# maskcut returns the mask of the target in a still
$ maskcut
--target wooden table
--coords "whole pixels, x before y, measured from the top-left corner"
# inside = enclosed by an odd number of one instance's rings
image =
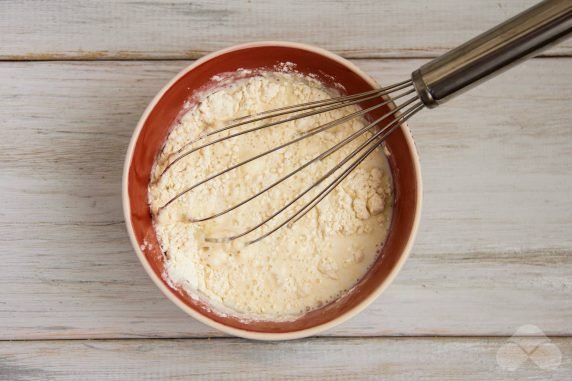
[[[164,1],[153,0],[63,1],[4,0],[0,2],[0,335],[0,380],[121,380],[184,379],[297,379],[482,380],[486,379],[571,380],[572,367],[572,39],[439,109],[424,112],[410,123],[421,158],[425,193],[421,228],[410,259],[389,289],[361,315],[320,337],[282,343],[261,343],[226,337],[187,316],[164,297],[144,272],[128,241],[121,209],[120,185],[124,155],[132,131],[147,103],[170,78],[202,54],[236,43],[257,40],[291,40],[319,45],[349,58],[383,84],[401,80],[421,64],[536,2],[532,0],[348,1]],[[534,325],[548,336],[537,354],[513,371],[507,369],[526,354],[509,339],[522,325]],[[522,348],[535,348],[530,338],[520,338]]]

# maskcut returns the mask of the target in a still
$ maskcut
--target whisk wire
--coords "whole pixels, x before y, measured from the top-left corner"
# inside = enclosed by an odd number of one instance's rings
[[[167,207],[191,191],[204,184],[240,167],[293,144],[387,105],[391,105],[393,101],[414,94],[398,106],[394,106],[391,110],[365,126],[360,128],[332,146],[288,173],[256,193],[225,209],[205,217],[191,218],[190,222],[196,223],[210,220],[230,212],[251,201],[315,163],[324,159],[380,124],[384,120],[393,115],[393,120],[383,125],[367,139],[319,178],[279,209],[253,226],[235,235],[224,237],[205,237],[206,242],[229,242],[245,236],[266,225],[281,214],[330,177],[336,174],[334,180],[318,190],[316,195],[286,218],[256,238],[247,242],[247,245],[260,241],[285,226],[290,227],[305,215],[330,193],[404,122],[424,107],[410,79],[386,87],[361,93],[316,101],[274,109],[236,119],[225,126],[206,133],[184,144],[178,150],[171,154],[170,158],[174,157],[162,170],[154,181],[159,182],[170,169],[179,162],[193,153],[212,145],[250,133],[315,115],[354,105],[381,97],[380,101],[374,105],[351,113],[342,117],[294,135],[286,142],[223,169],[183,189],[156,210],[155,218]],[[216,134],[257,122],[263,123],[217,138]],[[210,136],[215,138],[201,144],[200,142]],[[194,148],[195,142],[200,144]]]
[[[265,113],[273,113],[264,116],[255,117],[260,114],[252,115],[256,118],[242,121],[207,133],[192,141],[185,144],[173,154],[178,156],[165,167],[158,178],[160,180],[162,176],[178,162],[187,156],[197,151],[217,143],[252,132],[271,127],[284,123],[300,119],[322,113],[332,111],[336,109],[356,104],[406,88],[412,84],[410,80],[394,85],[373,91],[345,97],[338,97],[336,101],[326,104],[328,107],[320,108],[316,110],[314,106],[307,106],[307,104],[289,107],[304,107],[295,111],[290,110],[279,113],[274,113],[277,109],[268,111]],[[249,129],[206,143],[179,155],[186,147],[218,133],[248,124],[253,123],[275,117],[306,110],[309,109],[314,109],[313,111],[297,114],[291,117],[273,122],[267,123],[260,126]],[[326,101],[332,101],[331,99]]]
[[[305,132],[299,137],[233,165],[200,181],[188,187],[177,194],[158,209],[158,213],[184,195],[201,185],[235,169],[276,151],[298,142],[309,137],[332,128],[342,123],[367,113],[390,103],[393,100],[388,100],[365,109],[350,114],[346,116]],[[385,115],[377,121],[357,131],[341,142],[332,147],[321,155],[310,161],[305,164],[297,170],[283,178],[276,183],[265,189],[246,201],[252,200],[260,194],[270,189],[306,167],[316,161],[323,159],[343,146],[353,140],[366,131],[372,128],[382,120],[414,101],[416,97],[396,109],[398,110],[393,110]],[[209,217],[190,220],[193,222],[200,222],[214,218],[232,210],[243,204],[241,203],[236,206]],[[411,90],[392,98],[397,99],[413,93],[415,90]]]
[[[412,84],[412,80],[410,79],[404,81],[392,84],[392,85],[372,90],[357,94],[347,95],[326,99],[289,106],[272,109],[273,110],[263,111],[253,115],[247,116],[245,118],[260,116],[275,113],[273,112],[289,110],[291,112],[301,111],[319,106],[323,106],[326,104],[331,104],[343,101],[355,99],[374,94],[381,95],[385,95],[391,90],[392,92],[406,87]],[[279,115],[271,115],[275,117]],[[300,110],[296,109],[301,108]]]
[[[292,205],[310,191],[317,186],[334,173],[357,154],[371,143],[378,139],[385,132],[391,129],[389,133],[381,138],[376,144],[372,150],[367,153],[360,162],[364,160],[375,148],[382,144],[386,137],[404,121],[408,118],[412,109],[419,107],[420,103],[405,111],[403,114],[373,135],[365,142],[355,149],[333,168],[280,209],[258,224],[239,234],[229,237],[214,238],[208,237],[204,239],[209,242],[226,242],[231,241],[246,235],[266,224]],[[363,129],[371,128],[379,123],[388,116],[394,114],[407,105],[404,104],[379,118]],[[252,244],[268,236],[289,222],[292,218],[287,221],[279,225],[271,231],[256,239],[246,244]],[[410,104],[418,98],[415,97],[405,103]],[[353,167],[348,173],[352,171]],[[319,157],[328,151],[317,157]],[[297,215],[296,213],[293,217]]]
[[[389,93],[411,85],[413,81],[410,79],[384,87],[357,94],[349,95],[326,99],[273,109],[242,117],[231,120],[231,124],[216,130],[204,134],[198,138],[187,143],[180,148],[176,153],[180,153],[187,146],[205,138],[224,131],[230,129],[249,123],[251,123],[278,116],[284,115],[317,107],[356,99],[366,97],[370,95],[376,95],[380,96],[389,94]],[[289,111],[287,112],[280,112],[282,111]]]
[[[354,140],[359,136],[376,126],[377,124],[390,115],[392,115],[394,111],[386,114],[374,122],[353,133],[349,136],[326,151],[313,158],[265,188],[244,200],[222,211],[207,217],[190,220],[193,222],[201,222],[215,218],[225,214],[235,209],[256,198],[293,176],[312,164],[324,158],[334,152],[340,149],[347,144]]]
[[[253,244],[269,236],[281,228],[285,226],[291,227],[296,222],[303,217],[331,192],[360,164],[377,148],[386,140],[388,136],[404,122],[425,106],[420,102],[408,110],[399,118],[390,123],[387,127],[393,126],[388,130],[380,130],[373,139],[379,140],[373,145],[363,154],[351,164],[348,168],[324,189],[304,206],[283,222],[266,233],[253,240],[247,242],[246,245]],[[334,169],[332,173],[342,166],[338,165]],[[229,237],[233,240],[241,236],[235,237]],[[350,158],[356,155],[352,153]],[[360,151],[365,147],[360,147]],[[322,178],[320,182],[324,180]]]

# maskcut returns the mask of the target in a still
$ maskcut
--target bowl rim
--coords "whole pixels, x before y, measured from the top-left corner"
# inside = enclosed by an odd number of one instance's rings
[[[234,45],[205,55],[182,70],[163,87],[146,107],[133,132],[126,153],[122,178],[122,203],[125,223],[130,240],[138,258],[148,275],[167,298],[185,312],[200,322],[227,334],[248,339],[263,340],[289,340],[312,336],[332,328],[354,317],[370,305],[393,281],[403,266],[409,255],[419,227],[422,205],[422,198],[423,192],[419,158],[411,132],[406,122],[402,123],[406,143],[411,154],[417,183],[416,209],[409,239],[395,265],[386,278],[360,303],[353,308],[329,321],[319,325],[305,329],[294,331],[275,333],[251,331],[228,326],[212,320],[199,312],[191,308],[173,294],[160,277],[154,272],[141,249],[135,235],[131,219],[131,212],[128,188],[128,179],[135,146],[138,140],[142,129],[149,115],[163,95],[182,77],[196,67],[213,58],[233,51],[256,47],[290,47],[310,51],[340,63],[360,76],[373,87],[380,87],[378,83],[369,75],[350,61],[322,48],[302,43],[283,41],[258,41]]]

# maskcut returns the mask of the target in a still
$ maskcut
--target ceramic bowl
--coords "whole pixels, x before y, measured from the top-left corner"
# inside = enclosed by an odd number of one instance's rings
[[[179,115],[185,102],[192,98],[193,93],[215,85],[213,76],[242,69],[260,69],[271,68],[280,63],[291,62],[299,72],[314,75],[327,85],[333,86],[334,82],[342,84],[348,94],[358,93],[379,87],[376,82],[352,63],[323,49],[297,43],[277,42],[260,42],[235,46],[209,55],[198,60],[181,72],[163,88],[148,106],[135,129],[126,156],[123,179],[123,206],[128,233],[136,253],[150,277],[166,296],[179,307],[197,320],[228,334],[252,339],[269,340],[293,339],[317,334],[342,323],[362,310],[376,299],[395,277],[410,251],[420,218],[422,188],[418,157],[408,128],[405,124],[387,139],[386,146],[390,153],[389,159],[394,181],[395,203],[392,221],[386,241],[376,262],[363,278],[351,291],[335,301],[292,321],[255,321],[247,322],[218,313],[181,290],[173,288],[163,278],[164,260],[153,226],[149,208],[147,191],[152,165],[171,127]],[[372,112],[367,118],[376,118],[389,111],[395,105],[390,104]],[[367,107],[368,102],[364,102],[361,107]]]

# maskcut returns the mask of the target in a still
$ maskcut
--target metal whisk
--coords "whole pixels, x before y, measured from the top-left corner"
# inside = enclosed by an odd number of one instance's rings
[[[256,155],[210,176],[188,187],[170,199],[158,209],[157,214],[192,190],[230,171],[295,143],[399,100],[399,105],[372,122],[348,136],[338,143],[248,198],[224,210],[209,216],[192,220],[192,222],[201,222],[221,216],[253,200],[312,164],[330,155],[361,136],[378,128],[370,137],[326,173],[266,219],[238,234],[228,237],[207,237],[208,242],[228,242],[244,236],[258,229],[278,216],[319,185],[331,177],[331,181],[304,205],[283,221],[247,244],[256,242],[270,235],[282,227],[291,225],[300,219],[322,200],[397,129],[408,119],[425,107],[433,108],[485,80],[534,55],[572,34],[572,0],[546,0],[424,65],[412,73],[411,79],[367,92],[275,109],[236,120],[231,124],[208,133],[193,141],[187,143],[174,154],[175,158],[160,173],[158,180],[177,163],[195,152],[214,144],[242,135],[299,119],[372,100],[379,99],[379,104],[358,111],[305,132],[292,140]],[[258,122],[263,124],[218,138],[214,135]],[[202,140],[212,135],[215,139],[201,145]],[[333,175],[350,161],[340,174]]]

